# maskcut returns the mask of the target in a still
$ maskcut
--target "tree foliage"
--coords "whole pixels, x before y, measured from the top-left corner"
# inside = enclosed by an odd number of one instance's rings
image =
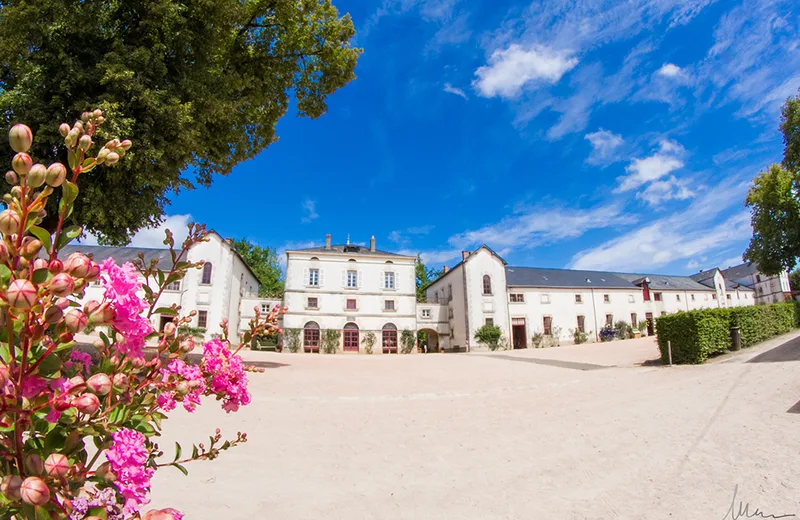
[[[317,118],[326,111],[326,97],[352,80],[360,51],[349,46],[355,30],[349,16],[341,17],[328,0],[130,0],[110,2],[103,0],[6,0],[0,10],[0,112],[5,126],[24,119],[38,136],[31,153],[47,164],[56,161],[67,163],[58,133],[49,123],[77,117],[89,106],[101,108],[109,122],[97,132],[98,142],[119,134],[130,136],[136,144],[129,153],[131,159],[110,170],[82,176],[79,183],[81,195],[72,218],[110,244],[124,244],[137,229],[160,222],[170,194],[199,185],[209,186],[214,175],[227,175],[235,165],[258,154],[276,140],[275,124],[288,110],[292,94],[299,115]],[[44,227],[52,228],[59,197],[52,197]],[[0,143],[0,157],[12,154],[6,142]]]
[[[260,284],[259,291],[259,297],[283,297],[284,284],[282,278],[282,272],[279,264],[278,257],[274,249],[259,246],[245,239],[239,239],[232,242],[232,246],[236,252],[240,255],[248,266],[256,276]]]
[[[437,279],[443,274],[443,271],[432,268],[427,268],[422,258],[418,255],[415,267],[416,287],[417,302],[426,302],[426,295],[425,288]]]
[[[488,346],[489,349],[493,351],[501,348],[502,331],[498,326],[486,324],[476,330],[474,337],[481,344]]]
[[[751,221],[753,229],[753,236],[744,256],[745,260],[751,261],[757,264],[761,272],[768,275],[774,275],[786,270],[791,271],[795,266],[800,255],[800,96],[787,99],[782,110],[781,130],[783,134],[785,147],[783,164],[772,164],[754,180],[746,200],[746,205],[751,208]]]
[[[800,291],[800,269],[796,269],[790,273],[789,276],[790,283],[790,287],[792,291]]]

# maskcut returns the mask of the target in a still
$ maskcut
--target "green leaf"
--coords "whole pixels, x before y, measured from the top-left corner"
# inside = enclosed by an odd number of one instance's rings
[[[5,285],[7,285],[9,281],[11,276],[11,272],[9,268],[7,266],[0,264],[0,284]]]
[[[47,376],[51,375],[61,369],[61,361],[59,357],[51,353],[44,359],[43,359],[38,368],[39,374],[43,376]]]
[[[176,463],[169,464],[178,469],[186,476],[188,476],[188,471],[183,465]]]
[[[48,268],[43,268],[34,271],[32,277],[33,283],[37,284],[41,284],[45,282],[48,278],[50,274]]]
[[[63,193],[63,200],[65,200],[67,204],[72,204],[76,199],[79,191],[77,186],[73,183],[69,181],[65,181],[62,187]]]
[[[179,443],[177,441],[175,444],[176,448],[176,452],[175,454],[174,461],[172,462],[177,462],[180,458],[182,451],[182,449]]]
[[[142,433],[146,436],[150,437],[151,436],[157,435],[157,433],[153,426],[146,422],[142,422],[136,425],[134,429]]]
[[[95,158],[88,158],[83,162],[82,166],[81,171],[85,173],[90,171],[94,169],[97,164]]]
[[[177,312],[173,309],[170,307],[160,307],[160,308],[155,309],[154,314],[159,314],[163,315],[176,316]]]
[[[52,517],[49,511],[43,507],[39,506],[35,506],[35,520],[52,520]]]
[[[38,239],[44,244],[45,249],[49,251],[52,246],[52,238],[49,232],[42,228],[37,226],[32,226],[29,231]]]
[[[100,506],[91,508],[87,512],[87,516],[95,516],[104,520],[107,520],[107,513],[105,507]]]
[[[78,159],[77,155],[74,151],[70,150],[68,152],[68,164],[70,168],[70,169],[74,169],[77,165],[78,163]]]

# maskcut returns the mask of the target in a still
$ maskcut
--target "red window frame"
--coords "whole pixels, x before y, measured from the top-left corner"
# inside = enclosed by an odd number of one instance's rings
[[[662,293],[660,292],[655,292],[654,294],[653,292],[654,300],[655,301],[662,301]]]
[[[581,315],[577,315],[577,326],[578,330],[582,333],[585,333],[585,316]]]
[[[344,341],[343,346],[343,350],[347,352],[359,352],[359,330],[355,328],[351,329],[343,329],[343,335]]]
[[[644,301],[651,301],[650,291],[649,287],[645,282],[642,287]]]
[[[384,310],[387,311],[395,311],[396,309],[394,300],[385,300],[384,306]]]
[[[357,308],[357,304],[356,299],[347,299],[346,302],[346,309],[351,310],[356,310]]]
[[[208,311],[204,310],[199,310],[198,313],[198,328],[205,329],[207,328],[208,320]]]
[[[320,338],[320,328],[304,328],[304,337],[303,344],[305,352],[319,352]]]
[[[382,332],[382,345],[383,353],[397,353],[397,330],[389,329],[384,329]]]
[[[552,334],[552,317],[548,316],[544,316],[546,317],[543,317],[543,321],[544,335],[549,336],[553,335]]]
[[[319,307],[318,302],[318,298],[316,297],[309,297],[308,300],[308,308],[313,309],[318,309]],[[312,306],[312,302],[313,300],[314,304]]]

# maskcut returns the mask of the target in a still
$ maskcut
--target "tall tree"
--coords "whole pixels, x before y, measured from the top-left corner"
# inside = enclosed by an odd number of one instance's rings
[[[326,97],[352,80],[360,50],[349,46],[355,30],[349,16],[341,17],[329,0],[39,0],[4,0],[0,8],[0,113],[4,126],[24,120],[37,135],[31,155],[44,162],[67,161],[54,121],[72,122],[88,109],[101,108],[108,121],[96,141],[119,134],[132,137],[131,158],[110,169],[98,170],[79,179],[80,196],[73,218],[108,244],[124,244],[137,229],[160,222],[170,193],[210,184],[214,175],[227,175],[235,165],[254,156],[276,141],[275,124],[288,110],[292,93],[299,115],[317,118],[326,111]],[[12,153],[5,139],[0,140],[0,157],[10,157]],[[58,201],[54,195],[48,214],[55,215]]]
[[[800,96],[787,99],[782,111],[781,128],[785,146],[783,163],[772,165],[754,180],[746,199],[746,205],[751,208],[752,218],[753,236],[743,258],[757,264],[761,272],[772,276],[784,270],[791,271],[795,266],[800,255]]]
[[[433,282],[442,274],[442,270],[438,270],[431,268],[427,268],[420,255],[418,255],[415,267],[416,283],[416,294],[418,302],[426,302],[426,297],[425,290],[426,286]]]
[[[245,239],[239,239],[232,242],[232,246],[236,252],[240,255],[259,280],[260,285],[259,292],[259,297],[283,297],[284,283],[282,279],[282,274],[277,255],[274,249],[259,246]]]
[[[790,283],[790,287],[792,291],[800,291],[800,269],[796,269],[790,273],[789,277]]]

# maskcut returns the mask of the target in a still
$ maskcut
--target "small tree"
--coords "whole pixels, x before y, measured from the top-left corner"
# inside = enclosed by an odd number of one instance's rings
[[[502,330],[497,326],[486,324],[476,331],[474,337],[479,343],[487,346],[490,350],[494,351],[499,349],[501,345]]]
[[[368,331],[363,334],[363,339],[362,337],[361,343],[364,347],[364,352],[367,354],[373,354],[373,351],[376,340],[376,336],[374,332]]]
[[[301,329],[297,328],[292,328],[290,329],[284,329],[284,339],[285,345],[289,352],[293,353],[297,353],[300,348],[300,337]]]
[[[542,345],[544,340],[544,336],[543,332],[539,331],[533,333],[531,338],[532,346],[535,348],[540,348]]]
[[[588,342],[588,335],[584,332],[577,328],[575,329],[570,329],[570,333],[572,334],[574,344],[580,344]]]
[[[401,332],[401,353],[408,354],[412,352],[416,343],[416,339],[415,334],[411,331],[406,329]]]
[[[616,332],[619,339],[629,339],[633,336],[632,331],[632,326],[627,322],[623,320],[620,320],[615,323],[614,328]]]
[[[323,352],[327,354],[334,354],[338,351],[340,343],[341,331],[337,329],[328,329],[322,331],[322,342]]]

